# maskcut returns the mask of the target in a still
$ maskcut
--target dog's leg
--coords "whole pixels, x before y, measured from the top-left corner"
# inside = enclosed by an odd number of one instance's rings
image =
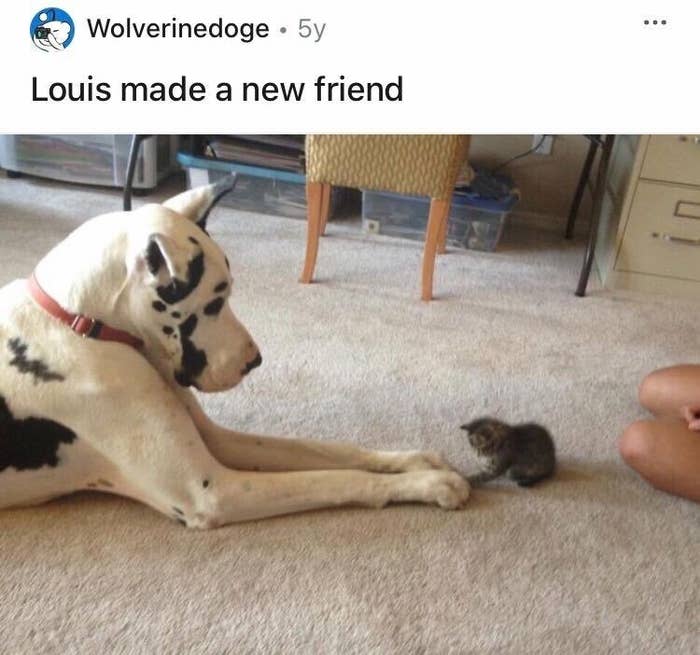
[[[175,462],[168,461],[155,476],[139,476],[140,491],[132,495],[188,527],[206,529],[222,526],[227,524],[319,509],[351,505],[380,508],[390,503],[414,502],[437,505],[444,509],[458,509],[464,506],[469,496],[469,483],[454,471],[418,471],[396,474],[385,474],[348,470],[269,473],[241,472],[221,466],[212,456],[210,460],[202,457],[200,470],[184,477]]]
[[[390,503],[416,502],[437,505],[445,509],[458,509],[465,505],[470,493],[469,483],[456,472],[440,470],[426,470],[395,474],[386,474],[352,470],[310,471],[263,473],[233,470],[221,464],[207,449],[192,424],[188,427],[181,424],[177,430],[168,434],[168,439],[146,447],[136,461],[132,460],[134,453],[129,449],[129,462],[120,468],[129,482],[130,496],[138,499],[188,527],[206,529],[233,523],[325,508],[352,505],[380,508]]]
[[[389,503],[412,502],[435,504],[445,509],[458,509],[465,505],[469,495],[469,485],[459,474],[448,471],[420,471],[398,474],[383,474],[347,470],[274,473],[261,473],[239,472],[225,469],[215,474],[206,489],[200,489],[193,495],[190,513],[185,509],[181,517],[188,527],[211,528],[226,524],[324,508],[352,505],[380,508]]]
[[[266,473],[233,470],[220,462],[208,449],[185,406],[161,382],[160,386],[153,384],[151,391],[125,388],[122,395],[113,389],[102,398],[93,398],[93,412],[101,416],[105,431],[93,431],[90,442],[116,468],[125,484],[124,494],[138,499],[190,527],[209,528],[229,523],[342,505],[381,507],[392,502],[417,502],[435,504],[447,509],[457,509],[465,503],[469,495],[469,484],[458,473],[441,470],[417,471],[395,474],[385,474],[345,470]],[[80,416],[86,426],[77,426],[80,433],[87,433],[88,423],[94,428],[94,423]],[[119,426],[119,434],[115,435],[112,426]]]
[[[450,466],[436,453],[413,450],[403,451],[370,450],[344,443],[304,439],[266,437],[236,432],[219,426],[208,418],[191,392],[183,390],[177,390],[209,450],[224,465],[238,470],[261,471],[301,471],[343,469],[353,469],[376,472],[395,473],[425,470],[451,470]]]
[[[400,451],[373,450],[361,448],[347,443],[306,439],[280,438],[241,433],[229,430],[214,424],[201,432],[203,439],[214,456],[226,466],[240,470],[261,471],[304,471],[342,469],[352,469],[372,472],[395,473],[426,470],[451,470],[438,454],[414,450]]]

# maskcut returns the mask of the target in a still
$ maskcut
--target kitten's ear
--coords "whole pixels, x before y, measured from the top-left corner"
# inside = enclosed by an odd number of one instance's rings
[[[206,221],[213,207],[228,193],[234,189],[236,182],[236,174],[232,173],[216,183],[188,190],[173,197],[164,202],[163,206],[179,213],[197,224],[202,230],[206,229]]]

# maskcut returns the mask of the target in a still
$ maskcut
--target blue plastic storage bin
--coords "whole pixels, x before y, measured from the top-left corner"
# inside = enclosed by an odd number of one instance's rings
[[[479,197],[468,189],[454,191],[448,220],[447,243],[454,247],[491,251],[495,249],[500,239],[507,215],[518,201],[519,196],[515,189],[511,189],[509,194],[497,199],[487,199]],[[363,225],[366,232],[423,241],[425,237],[431,200],[425,197],[415,197],[375,191],[364,191],[362,209]]]
[[[222,198],[221,204],[240,210],[303,219],[307,218],[307,208],[305,188],[305,176],[297,173],[269,168],[246,165],[224,160],[219,160],[182,153],[178,153],[177,162],[186,170],[189,188],[212,183],[233,172],[237,172],[237,182],[234,192]],[[334,189],[331,197],[330,214],[331,218],[341,201],[343,189]]]

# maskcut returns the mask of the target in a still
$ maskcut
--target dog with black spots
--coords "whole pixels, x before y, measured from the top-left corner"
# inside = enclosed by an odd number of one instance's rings
[[[17,280],[0,289],[0,508],[35,504],[80,490],[90,489],[135,498],[189,528],[210,528],[237,522],[338,505],[381,507],[391,502],[425,502],[453,510],[465,505],[470,485],[437,454],[418,451],[368,450],[344,443],[250,435],[214,423],[203,410],[195,393],[231,390],[263,362],[260,350],[232,310],[233,279],[227,257],[205,229],[205,222],[217,200],[234,188],[234,177],[182,193],[161,204],[147,204],[132,212],[111,213],[87,221],[56,246],[38,264],[30,280]]]

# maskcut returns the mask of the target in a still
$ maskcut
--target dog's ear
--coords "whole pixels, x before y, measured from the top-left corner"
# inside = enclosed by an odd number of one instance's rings
[[[236,183],[236,174],[231,174],[214,184],[200,187],[181,193],[164,202],[164,206],[181,214],[197,224],[202,230],[206,229],[206,221],[210,212],[223,196],[232,191]]]
[[[187,271],[187,264],[190,254],[181,248],[170,238],[163,234],[150,234],[147,243],[142,255],[147,269],[153,279],[183,279]]]
[[[170,305],[178,303],[188,296],[199,284],[205,271],[204,254],[196,240],[190,239],[183,243],[179,243],[164,234],[157,233],[148,235],[147,245],[141,251],[137,258],[135,270],[140,271],[143,282],[148,285],[155,288],[161,301]]]

